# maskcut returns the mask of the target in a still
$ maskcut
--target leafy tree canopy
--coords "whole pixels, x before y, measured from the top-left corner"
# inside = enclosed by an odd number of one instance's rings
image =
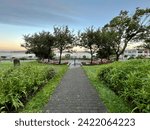
[[[68,26],[63,26],[59,27],[54,27],[55,45],[54,43],[55,49],[56,47],[59,51],[60,55],[59,60],[59,64],[61,64],[61,57],[64,50],[71,49],[73,46],[74,40],[75,40],[73,32],[69,30]]]
[[[23,36],[24,38],[25,43],[20,46],[27,48],[25,49],[27,49],[27,53],[33,53],[38,57],[41,59],[42,59],[46,58],[51,59],[52,57],[53,52],[52,49],[54,45],[54,39],[55,39],[53,35],[49,32],[47,32],[43,31],[43,32],[32,34],[34,35],[25,35]]]
[[[96,36],[96,32],[93,26],[88,28],[87,29],[86,27],[85,32],[79,33],[80,40],[80,44],[79,45],[88,49],[89,49],[91,57],[91,63],[92,65],[93,58],[93,54],[97,51],[98,47],[97,49],[96,39],[97,41]]]
[[[114,45],[113,45],[116,55],[116,60],[118,60],[120,55],[123,54],[123,53],[127,46],[130,41],[136,41],[146,39],[146,37],[148,33],[148,27],[150,23],[150,8],[144,9],[137,8],[134,14],[130,16],[127,11],[121,11],[119,15],[119,16],[114,17],[110,22],[110,23],[105,26],[106,27],[111,31],[115,32],[114,42],[113,40]]]

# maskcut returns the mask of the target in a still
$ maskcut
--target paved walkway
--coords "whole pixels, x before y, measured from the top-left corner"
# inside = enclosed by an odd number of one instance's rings
[[[94,88],[95,87],[92,87],[84,72],[80,66],[78,65],[74,66],[76,67],[71,66],[67,73],[64,76],[60,84],[56,89],[53,94],[50,100],[46,106],[44,108],[44,112],[59,113],[101,113],[106,112],[106,109],[103,104],[100,100],[97,93]]]

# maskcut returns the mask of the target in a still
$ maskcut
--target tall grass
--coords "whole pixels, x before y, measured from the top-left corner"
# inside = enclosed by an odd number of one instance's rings
[[[20,66],[14,67],[10,65],[7,65],[10,67],[8,67],[1,65],[1,70],[4,70],[0,72],[0,112],[16,112],[20,107],[24,107],[24,104],[32,94],[33,94],[42,86],[46,83],[48,82],[48,80],[54,77],[55,73],[54,69],[51,66],[42,64],[34,63],[25,63]]]
[[[132,112],[150,112],[150,60],[130,60],[132,61],[120,62],[116,62],[108,65],[102,66],[102,68],[99,72],[98,76],[100,80],[104,83],[112,90],[118,95],[126,102],[131,106],[132,110]]]
[[[126,113],[131,111],[129,106],[118,96],[101,81],[100,81],[98,76],[97,76],[98,74],[101,70],[102,69],[106,66],[109,66],[107,65],[103,65],[101,66],[97,65],[95,66],[83,66],[83,68],[85,71],[88,77],[91,82],[91,83],[96,89],[99,95],[99,96],[106,107],[108,112],[115,113]]]
[[[30,112],[32,113],[35,112],[33,113],[38,112],[43,112],[43,108],[46,103],[47,105],[47,103],[50,99],[52,95],[53,92],[60,82],[63,76],[67,70],[69,68],[65,65],[57,65],[52,67],[54,68],[54,69],[56,73],[54,77],[50,80],[48,82],[40,91],[38,91],[34,97],[29,100],[31,101],[27,102],[27,103],[23,109],[18,112]]]

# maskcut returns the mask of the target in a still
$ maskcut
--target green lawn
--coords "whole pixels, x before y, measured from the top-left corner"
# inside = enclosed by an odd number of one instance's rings
[[[125,104],[123,100],[118,96],[110,89],[103,84],[98,78],[98,74],[100,70],[101,69],[106,66],[108,65],[98,65],[96,66],[83,66],[83,68],[85,71],[88,77],[91,82],[91,83],[96,89],[99,95],[99,96],[103,102],[106,107],[108,112],[115,113],[122,113],[131,112],[131,109],[126,105],[128,104]]]

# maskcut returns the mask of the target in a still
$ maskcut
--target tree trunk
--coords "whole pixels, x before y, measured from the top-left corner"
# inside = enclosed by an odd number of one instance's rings
[[[92,66],[93,60],[93,54],[91,46],[90,49],[91,59],[90,63]]]
[[[119,56],[121,55],[117,54],[116,55],[116,61],[119,61]]]
[[[92,56],[91,59],[90,63],[92,66],[93,60]]]
[[[100,63],[101,61],[101,65],[103,63],[103,59],[102,57]]]
[[[128,42],[127,40],[124,44],[123,48],[120,52],[118,48],[118,52],[116,52],[116,61],[119,61],[119,56],[124,53],[125,50],[127,46]]]
[[[91,52],[91,58],[90,63],[92,66],[93,60],[93,54]]]
[[[60,50],[59,62],[60,65],[61,63],[61,62],[62,50]]]
[[[107,60],[110,60],[110,56],[107,56]]]
[[[50,58],[51,48],[49,46],[48,53],[48,62],[50,62]]]

